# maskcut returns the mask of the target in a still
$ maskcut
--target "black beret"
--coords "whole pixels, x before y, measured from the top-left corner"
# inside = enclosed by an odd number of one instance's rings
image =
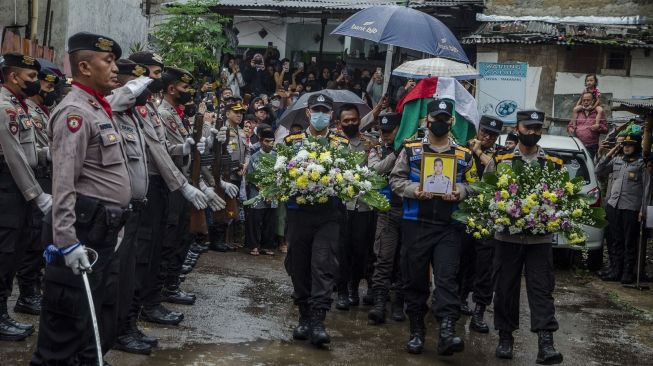
[[[127,75],[136,77],[145,76],[149,76],[149,70],[146,66],[132,61],[128,59],[120,59],[116,61],[118,68],[118,75]]]
[[[453,104],[450,100],[442,99],[436,99],[432,101],[427,105],[427,113],[432,117],[442,114],[444,114],[450,117],[453,115],[453,108],[454,108]]]
[[[7,53],[3,55],[4,61],[2,65],[4,67],[13,67],[26,69],[30,69],[40,71],[41,67],[39,63],[36,58],[18,53],[12,53]]]
[[[167,74],[170,78],[171,79],[180,81],[189,84],[193,84],[191,83],[195,80],[194,79],[191,73],[186,70],[179,68],[171,67],[169,67],[165,69],[165,74]]]
[[[545,116],[544,112],[539,111],[535,110],[526,110],[522,111],[517,111],[517,123],[521,123],[526,126],[533,125],[543,125]]]
[[[88,50],[98,52],[110,52],[114,54],[115,58],[120,58],[122,54],[122,50],[118,43],[111,38],[86,32],[82,32],[72,35],[68,40],[68,54],[82,50]]]
[[[495,117],[486,115],[483,115],[480,120],[479,125],[480,128],[493,132],[497,133],[501,133],[501,132],[503,125],[503,121]]]
[[[128,58],[129,60],[133,61],[142,65],[151,66],[157,66],[164,67],[164,62],[161,56],[155,53],[145,51],[136,52],[131,54]]]
[[[327,108],[330,110],[334,109],[332,108],[334,103],[332,98],[325,94],[319,93],[310,96],[308,100],[308,108],[312,108],[318,106],[322,106]]]
[[[391,131],[399,125],[401,121],[402,115],[399,113],[386,113],[378,116],[378,126],[380,130],[385,131]]]

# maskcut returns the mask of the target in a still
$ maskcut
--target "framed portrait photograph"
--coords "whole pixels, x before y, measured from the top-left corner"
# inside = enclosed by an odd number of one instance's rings
[[[422,191],[442,195],[452,192],[455,188],[457,163],[457,159],[455,155],[451,154],[423,153],[421,165],[420,190]]]

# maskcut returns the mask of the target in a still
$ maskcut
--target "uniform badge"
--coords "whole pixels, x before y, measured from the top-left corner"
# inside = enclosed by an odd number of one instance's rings
[[[182,82],[189,83],[192,81],[192,77],[187,74],[183,74],[181,78],[180,79]]]
[[[442,110],[446,109],[447,106],[445,102],[441,102],[438,107],[440,107],[438,108]]]
[[[325,98],[321,95],[319,95],[317,99],[317,102],[325,102]]]
[[[144,106],[140,106],[136,107],[137,111],[143,118],[147,117],[148,113],[147,108]]]
[[[6,110],[5,108],[5,113],[8,115],[10,122],[15,122],[16,120],[16,112],[14,109],[8,108]]]
[[[14,121],[9,123],[9,131],[10,131],[12,135],[16,135],[18,133],[19,129],[19,128],[18,124]]]
[[[49,83],[54,83],[56,81],[57,77],[57,76],[50,74],[49,74],[45,76],[45,81]]]
[[[155,116],[154,118],[153,116],[154,125],[158,127],[159,126],[161,125],[161,122],[159,118]]]
[[[126,135],[127,139],[133,141],[137,140],[136,139],[134,135],[130,133]]]
[[[95,100],[91,99],[88,99],[89,104],[96,108],[97,109],[101,108],[100,107]]]
[[[33,123],[31,119],[27,118],[26,118],[23,123],[26,129],[28,129],[32,127],[33,125]]]
[[[496,127],[496,121],[492,120],[490,123],[490,126],[495,127]]]
[[[68,115],[66,122],[69,130],[74,133],[78,131],[81,127],[82,125],[83,119],[81,116],[77,115]]]
[[[531,114],[531,118],[534,119],[538,119],[538,114],[535,112],[534,112]]]
[[[112,134],[108,134],[107,137],[109,142],[116,142],[117,140],[117,139],[116,135],[111,133]]]
[[[146,71],[147,70],[139,65],[136,65],[133,70],[133,74],[138,77],[144,75]]]
[[[95,46],[99,49],[107,52],[112,51],[112,48],[114,44],[114,42],[110,40],[100,37],[99,37]]]
[[[175,122],[171,122],[170,124],[170,128],[174,131],[176,131],[178,127],[177,123]]]
[[[37,128],[37,129],[41,130],[43,129],[43,125],[40,123],[42,122],[36,121],[35,120],[34,124]]]
[[[164,63],[163,58],[159,55],[155,53],[152,56],[152,60],[159,63],[163,64]]]

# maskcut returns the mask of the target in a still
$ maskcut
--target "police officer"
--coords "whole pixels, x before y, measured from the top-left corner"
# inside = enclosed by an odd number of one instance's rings
[[[370,253],[374,243],[375,213],[369,206],[362,202],[356,200],[345,203],[346,209],[341,226],[340,275],[338,282],[338,298],[336,304],[336,309],[347,310],[351,306],[358,306],[360,301],[359,290],[360,281],[365,277]],[[357,107],[352,104],[344,104],[339,108],[338,125],[349,141],[349,151],[366,153],[377,143],[370,138],[361,134],[359,130],[360,124],[360,116]]]
[[[0,187],[0,236],[0,299],[0,340],[16,341],[21,340],[32,334],[34,329],[31,324],[20,323],[10,317],[7,311],[7,300],[11,293],[14,277],[18,266],[24,258],[26,246],[23,241],[30,237],[28,230],[31,209],[37,209],[44,213],[50,209],[52,202],[51,196],[43,191],[36,178],[33,171],[38,165],[38,147],[35,140],[33,121],[29,114],[25,99],[38,93],[40,89],[40,83],[37,77],[40,67],[39,63],[34,58],[15,53],[4,54],[5,61],[2,68],[4,83],[0,89]]]
[[[16,278],[18,282],[20,293],[13,311],[35,315],[39,315],[41,306],[41,286],[40,282],[41,270],[44,264],[42,255],[44,247],[44,242],[42,238],[42,224],[43,214],[38,207],[32,206],[30,210],[30,214],[27,244],[25,256],[17,272]],[[51,194],[51,169],[48,138],[46,130],[51,107],[53,107],[57,94],[53,87],[59,82],[59,78],[53,70],[41,67],[39,74],[40,90],[37,94],[25,99],[29,114],[32,118],[36,143],[38,151],[38,164],[34,171],[37,181],[45,193]]]
[[[31,365],[55,364],[97,364],[93,326],[80,271],[87,271],[98,321],[103,352],[108,351],[113,340],[107,333],[107,325],[115,320],[114,308],[104,306],[110,302],[104,291],[119,233],[129,213],[128,207],[132,196],[131,184],[127,168],[124,142],[117,126],[112,119],[113,111],[104,96],[117,86],[117,68],[114,60],[121,56],[121,47],[109,37],[87,33],[78,33],[68,38],[68,49],[73,79],[73,88],[54,111],[48,129],[50,138],[53,169],[53,202],[50,228],[53,234],[53,244],[46,249],[47,263],[45,273],[45,286],[37,346]],[[92,269],[86,247],[94,249],[98,254]]]
[[[287,237],[289,249],[286,261],[286,267],[293,283],[295,304],[299,306],[299,323],[294,329],[293,338],[300,340],[310,339],[311,343],[317,346],[330,343],[330,337],[325,328],[324,321],[332,302],[331,295],[338,272],[338,261],[339,237],[342,205],[337,198],[331,198],[328,203],[313,205],[300,205],[292,200],[288,202],[287,220],[288,226]],[[286,144],[300,148],[307,140],[308,136],[327,139],[334,143],[348,145],[349,141],[330,131],[329,127],[333,113],[333,101],[329,96],[322,94],[314,94],[309,97],[306,112],[310,124],[304,133],[289,136],[285,138]]]
[[[391,309],[391,316],[394,321],[405,321],[404,306],[404,298],[402,288],[401,273],[398,261],[401,244],[400,238],[401,234],[402,201],[401,197],[392,191],[389,185],[380,191],[390,200],[391,208],[388,212],[379,212],[377,217],[376,232],[374,246],[374,251],[376,258],[372,280],[372,286],[374,294],[374,305],[368,314],[368,318],[376,324],[385,323],[385,309],[393,279],[395,280],[395,297]],[[400,150],[394,150],[394,142],[402,116],[398,113],[387,113],[379,116],[378,121],[378,128],[381,133],[382,144],[370,150],[368,157],[368,167],[387,178],[393,168]]]
[[[427,104],[427,119],[428,133],[423,141],[407,143],[399,156],[390,176],[390,183],[394,192],[403,197],[404,205],[402,232],[401,265],[405,281],[404,288],[407,311],[410,321],[410,339],[406,347],[408,352],[418,354],[422,352],[424,346],[425,330],[424,317],[427,307],[426,303],[429,293],[429,265],[433,266],[435,286],[433,313],[440,322],[440,336],[437,349],[439,355],[451,355],[464,349],[464,341],[455,335],[455,325],[460,315],[460,301],[459,288],[456,279],[460,258],[460,240],[463,229],[462,225],[451,219],[451,213],[455,210],[457,202],[466,197],[470,190],[468,184],[477,180],[475,164],[471,152],[466,148],[458,145],[448,136],[453,120],[453,102],[436,99]],[[424,153],[450,154],[458,164],[455,189],[438,197],[431,193],[420,190],[421,159]]]
[[[518,142],[518,134],[514,131],[510,131],[507,135],[506,140],[504,144],[504,149],[512,151],[517,144]]]
[[[461,289],[461,313],[469,312],[472,316],[470,323],[470,330],[485,333],[489,333],[489,328],[484,319],[485,308],[491,304],[493,291],[493,266],[494,244],[493,240],[476,240],[466,233],[463,235],[461,260],[459,276]],[[481,178],[487,165],[493,165],[493,157],[497,152],[502,150],[502,146],[495,144],[503,126],[503,121],[494,117],[485,115],[480,118],[478,134],[475,139],[469,141],[468,146],[473,153],[478,174]],[[473,300],[476,305],[472,313],[467,304],[467,299],[470,292],[473,292]]]
[[[636,253],[641,221],[645,215],[650,195],[650,175],[646,168],[646,164],[642,156],[642,137],[638,134],[631,133],[625,136],[624,141],[613,148],[600,160],[596,167],[596,174],[605,177],[612,173],[612,184],[607,196],[606,212],[609,220],[612,242],[608,250],[610,266],[609,271],[600,278],[607,281],[620,281],[624,284],[633,283],[635,279]],[[621,151],[622,155],[617,156]]]
[[[514,338],[511,333],[519,327],[519,303],[522,271],[524,271],[531,315],[531,331],[538,333],[538,353],[536,363],[541,364],[554,364],[562,362],[563,357],[553,346],[553,332],[559,328],[555,315],[554,299],[552,295],[555,285],[553,269],[551,235],[535,236],[513,235],[497,232],[495,249],[496,277],[495,281],[494,324],[499,333],[499,343],[496,349],[496,358],[512,359]],[[517,159],[529,163],[538,162],[541,166],[550,161],[557,168],[562,168],[563,160],[548,153],[537,144],[541,137],[545,114],[539,111],[528,110],[517,112],[517,131],[519,135],[519,142],[514,150],[495,155],[495,164],[510,164]],[[493,171],[496,167],[493,163],[486,167],[486,171]]]

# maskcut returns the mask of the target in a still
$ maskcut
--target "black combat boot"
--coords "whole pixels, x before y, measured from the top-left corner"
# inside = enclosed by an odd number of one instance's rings
[[[151,354],[152,346],[140,340],[137,333],[130,330],[124,334],[117,337],[116,341],[114,342],[113,349],[118,350],[129,353],[136,354],[149,355]]]
[[[314,345],[319,346],[330,343],[330,337],[325,328],[324,322],[326,315],[326,310],[320,309],[315,309],[311,311],[311,317],[310,322],[311,326],[310,343]]]
[[[7,310],[6,299],[0,299],[0,340],[7,341],[20,341],[33,334],[34,330],[33,326],[29,324],[20,323],[10,317]]]
[[[365,295],[362,298],[363,305],[370,306],[374,305],[375,301],[375,293],[372,287],[372,285],[371,281],[366,279],[367,287]]]
[[[471,316],[473,313],[472,309],[469,306],[467,300],[468,294],[466,295],[464,295],[461,299],[460,313],[467,316]]]
[[[140,314],[140,319],[144,321],[158,324],[171,325],[178,325],[184,318],[184,313],[174,312],[169,310],[160,304],[153,307],[147,308],[143,308]]]
[[[563,355],[554,349],[553,342],[553,333],[550,331],[538,331],[538,353],[536,361],[537,364],[549,365],[562,363],[563,359]]]
[[[484,320],[484,313],[486,308],[485,305],[480,304],[476,304],[475,309],[470,321],[470,330],[475,331],[481,333],[489,333],[489,328],[487,324]]]
[[[391,305],[391,318],[395,321],[401,322],[406,320],[406,316],[404,310],[404,299],[403,294],[399,293],[400,292],[395,292],[395,298]]]
[[[162,301],[170,303],[180,304],[185,305],[192,305],[196,302],[196,297],[193,293],[188,293],[180,289],[180,282],[181,282],[178,278],[174,280],[170,279],[167,279],[161,292]]]
[[[423,350],[424,346],[425,338],[425,331],[426,331],[423,314],[409,314],[410,328],[410,337],[409,341],[406,345],[406,349],[408,353],[415,354],[421,354]]]
[[[138,340],[151,346],[152,347],[156,347],[158,344],[158,340],[157,338],[145,335],[137,326],[137,320],[135,316],[130,316],[128,328],[128,333],[134,333]]]
[[[39,315],[41,310],[41,302],[42,298],[40,290],[37,286],[29,286],[25,287],[21,287],[19,296],[15,305],[14,310],[17,313],[21,313],[33,315]]]
[[[220,231],[215,225],[209,226],[209,238],[210,242],[208,248],[211,250],[221,252],[227,252],[231,250],[225,243],[225,233]]]
[[[307,340],[311,335],[311,313],[309,304],[299,304],[299,320],[298,324],[294,329],[293,334],[293,338],[299,340]]]
[[[512,332],[508,331],[500,330],[499,333],[499,342],[496,348],[495,355],[497,358],[504,359],[513,359],[513,349],[514,339],[512,335]]]
[[[464,341],[460,337],[456,336],[455,332],[455,328],[456,322],[453,318],[443,318],[440,324],[440,331],[437,352],[439,355],[448,356],[452,355],[457,352],[462,352],[464,349]]]
[[[337,308],[335,309],[341,310],[348,311],[350,306],[349,303],[349,295],[348,290],[346,285],[344,286],[339,286],[338,291],[335,307]],[[345,288],[340,288],[340,287],[344,287]]]
[[[352,306],[359,306],[360,302],[359,289],[359,281],[355,282],[357,283],[351,282],[348,283],[349,299],[349,305]]]
[[[374,292],[374,304],[372,308],[368,313],[368,319],[373,321],[376,324],[380,324],[385,323],[385,311],[387,295],[387,290],[383,289],[376,289]]]

